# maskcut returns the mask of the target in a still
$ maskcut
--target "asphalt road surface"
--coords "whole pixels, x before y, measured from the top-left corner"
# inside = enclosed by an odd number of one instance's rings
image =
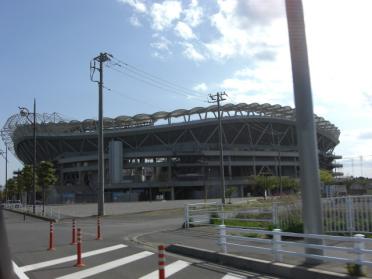
[[[49,278],[73,279],[80,278],[131,278],[141,278],[145,279],[158,278],[158,257],[156,249],[150,246],[144,246],[130,240],[131,238],[142,233],[156,232],[166,228],[175,228],[180,226],[182,222],[182,215],[177,211],[168,210],[163,211],[132,214],[121,216],[105,217],[102,221],[102,228],[103,240],[95,240],[96,234],[96,218],[77,219],[77,227],[81,228],[83,233],[83,260],[86,267],[75,267],[76,259],[76,246],[71,244],[71,220],[65,220],[55,225],[55,251],[47,251],[49,238],[49,223],[35,218],[27,217],[25,222],[22,215],[5,211],[4,214],[8,235],[9,244],[18,277],[23,279],[32,278],[44,279]],[[174,279],[193,278],[221,278],[225,279],[246,278],[277,278],[242,271],[172,254],[166,254],[166,276]]]

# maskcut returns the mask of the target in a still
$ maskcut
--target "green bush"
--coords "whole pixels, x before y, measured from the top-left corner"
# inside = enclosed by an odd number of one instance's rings
[[[361,265],[352,263],[353,264],[349,263],[346,266],[347,271],[350,276],[358,276],[356,277],[362,276],[366,276],[365,272],[363,271],[363,267]]]
[[[292,221],[288,223],[282,228],[283,231],[288,232],[298,233],[302,233],[304,232],[303,227],[303,222],[298,220],[297,221],[293,220],[294,221],[290,220]]]
[[[215,212],[214,212],[210,214],[210,224],[218,224],[215,222],[220,221],[218,214]]]

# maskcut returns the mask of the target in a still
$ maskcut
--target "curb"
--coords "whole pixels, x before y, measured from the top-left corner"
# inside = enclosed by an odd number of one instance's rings
[[[152,249],[157,249],[157,245],[153,244],[155,243],[143,241],[138,239],[139,238],[146,235],[149,235],[157,233],[165,232],[169,231],[173,231],[175,229],[171,229],[167,228],[169,229],[165,229],[148,232],[134,235],[135,236],[129,237],[124,238],[124,240],[128,240],[134,242],[134,243],[149,247],[154,248]]]
[[[195,258],[243,270],[278,276],[292,279],[311,279],[315,278],[320,279],[330,279],[353,278],[346,274],[341,274],[339,273],[321,270],[314,268],[308,268],[306,267],[268,261],[234,255],[226,254],[209,250],[203,249],[177,244],[172,244],[166,247],[166,251],[173,253]],[[366,277],[357,277],[360,278],[368,278]]]
[[[50,218],[42,216],[27,212],[21,212],[16,210],[4,208],[4,210],[6,210],[10,212],[17,213],[23,215],[24,215],[35,218],[40,219],[44,221],[52,222],[57,223],[58,220],[53,218]]]

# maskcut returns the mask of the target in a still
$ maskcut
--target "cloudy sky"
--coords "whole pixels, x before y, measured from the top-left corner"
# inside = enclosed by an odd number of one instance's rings
[[[207,106],[207,94],[225,90],[229,94],[228,102],[267,103],[293,106],[293,93],[284,0],[202,0],[172,0],[160,1],[138,0],[36,0],[32,1],[6,0],[0,3],[1,62],[0,77],[2,83],[0,121],[1,127],[10,115],[17,113],[17,106],[32,106],[33,97],[37,98],[39,112],[58,112],[68,119],[97,118],[97,86],[89,80],[89,61],[101,51],[107,51],[122,61],[165,80],[173,85],[174,90],[169,90],[169,86],[150,83],[110,68],[105,69],[105,86],[112,90],[105,93],[105,116],[130,115],[198,106]],[[303,0],[315,113],[329,120],[341,130],[340,144],[334,152],[344,156],[345,174],[364,175],[372,176],[372,75],[372,40],[370,35],[372,0]],[[4,160],[0,160],[0,185],[4,179]],[[10,165],[12,171],[21,165],[11,156]]]

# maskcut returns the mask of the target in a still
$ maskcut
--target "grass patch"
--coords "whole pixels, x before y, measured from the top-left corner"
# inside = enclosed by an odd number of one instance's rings
[[[241,220],[229,219],[225,219],[223,223],[227,226],[240,227],[253,228],[268,229],[269,225],[271,225],[270,223],[266,222],[251,221]],[[212,217],[211,222],[211,224],[217,225],[221,225],[222,224],[222,220],[220,219],[213,219]]]

